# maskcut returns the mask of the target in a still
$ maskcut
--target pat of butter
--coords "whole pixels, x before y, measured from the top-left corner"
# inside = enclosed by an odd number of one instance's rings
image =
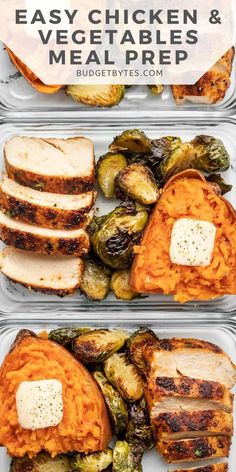
[[[170,258],[172,263],[180,265],[193,266],[206,266],[210,265],[215,243],[216,227],[210,222],[186,218],[181,218],[174,223],[172,230],[170,248]]]
[[[62,386],[61,382],[55,379],[48,379],[50,380],[30,381],[25,381],[20,384],[16,394],[16,404],[19,424],[25,429],[33,430],[55,426],[61,422],[63,417],[63,407]]]

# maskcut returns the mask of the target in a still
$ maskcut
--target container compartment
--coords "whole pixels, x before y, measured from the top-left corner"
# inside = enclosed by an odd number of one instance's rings
[[[163,318],[156,320],[155,317],[147,316],[144,324],[143,317],[134,316],[127,316],[126,320],[122,319],[122,328],[127,330],[131,333],[143,325],[147,326],[155,331],[160,338],[167,337],[192,337],[201,339],[215,343],[225,350],[234,362],[236,362],[236,320],[227,320],[223,322],[213,315],[211,321],[198,321],[196,312],[195,319],[190,319],[186,316],[172,317],[167,319]],[[100,321],[98,316],[88,316],[85,314],[81,317],[79,323],[72,317],[65,317],[56,321],[43,314],[41,319],[33,321],[26,320],[16,314],[16,319],[14,322],[8,319],[0,321],[0,344],[1,346],[0,357],[1,364],[15,338],[19,330],[24,328],[32,330],[37,333],[44,330],[49,331],[56,328],[70,326],[88,326],[96,328],[102,327],[111,328],[119,328],[121,325],[121,321],[120,317],[116,315],[107,319],[105,323]],[[167,472],[167,468],[173,470],[177,468],[176,466],[167,467],[167,465],[153,449],[145,454],[143,462],[143,472],[150,472],[157,470],[160,472]],[[0,468],[1,472],[8,472],[10,461],[4,448],[0,448]],[[236,454],[236,444],[234,436],[229,462],[229,472],[235,472]]]
[[[143,121],[134,118],[130,121],[123,121],[116,124],[104,125],[102,120],[95,123],[91,120],[87,122],[74,120],[60,122],[40,123],[33,123],[33,116],[29,122],[17,122],[7,123],[3,122],[0,126],[0,145],[2,150],[5,141],[15,135],[58,137],[85,136],[93,140],[95,145],[95,153],[97,158],[106,151],[114,136],[129,128],[139,128],[152,138],[156,138],[167,135],[179,136],[184,140],[191,140],[198,134],[210,134],[223,140],[231,157],[231,167],[224,175],[227,182],[233,184],[233,189],[226,197],[236,206],[236,144],[235,140],[236,122],[232,119],[211,119],[210,124],[208,120],[193,120],[173,119],[163,120],[159,118],[155,122]],[[45,312],[53,314],[73,313],[77,315],[86,312],[108,314],[112,312],[131,313],[170,311],[209,313],[213,312],[220,313],[234,313],[236,309],[236,296],[226,296],[210,302],[191,302],[184,305],[174,302],[171,297],[157,295],[141,297],[132,302],[125,302],[115,299],[114,295],[109,295],[107,299],[101,302],[90,302],[85,296],[78,294],[73,297],[69,297],[62,300],[56,297],[44,295],[30,291],[10,282],[0,275],[0,286],[1,312],[13,316],[15,312],[28,313],[32,318],[32,314]],[[105,214],[118,205],[117,200],[112,201],[105,199],[100,196],[96,204],[99,214]],[[0,161],[3,169],[3,153],[2,151]]]

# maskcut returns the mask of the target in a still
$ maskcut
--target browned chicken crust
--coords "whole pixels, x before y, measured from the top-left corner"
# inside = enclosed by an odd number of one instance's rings
[[[195,85],[172,85],[172,91],[177,104],[181,104],[189,100],[189,101],[210,104],[216,103],[224,98],[227,90],[231,83],[230,76],[232,71],[232,67],[235,51],[233,47],[222,56],[217,63],[198,80]]]
[[[224,463],[217,463],[219,464],[214,464],[200,467],[184,469],[179,469],[173,472],[227,472],[228,470],[228,464]]]
[[[221,458],[228,457],[230,452],[231,440],[228,436],[220,436],[218,437],[213,437],[193,439],[188,439],[177,441],[162,440],[158,442],[157,447],[158,452],[162,454],[165,460],[170,463],[199,460],[212,458]]]
[[[168,438],[173,439],[194,438],[204,436],[224,435],[231,436],[233,435],[233,419],[232,415],[223,411],[215,411],[192,411],[174,412],[162,413],[152,419],[155,437],[159,440]]]

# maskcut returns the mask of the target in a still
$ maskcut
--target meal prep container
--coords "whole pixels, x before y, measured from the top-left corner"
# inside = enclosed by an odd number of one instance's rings
[[[7,53],[4,49],[4,45],[0,44],[0,108],[4,114],[7,112],[25,114],[30,112],[42,114],[49,112],[56,114],[62,112],[70,114],[83,111],[83,117],[85,113],[90,116],[94,115],[100,118],[102,116],[109,120],[112,116],[115,120],[120,114],[127,113],[131,115],[136,115],[137,111],[144,116],[156,116],[154,114],[163,112],[171,114],[175,113],[180,115],[187,114],[201,115],[207,112],[217,112],[221,114],[233,115],[236,111],[236,72],[235,68],[236,58],[234,60],[234,65],[231,76],[231,86],[227,91],[224,99],[216,104],[209,105],[194,103],[187,103],[183,105],[176,105],[175,101],[172,94],[171,87],[165,86],[163,93],[158,96],[153,96],[147,86],[137,86],[127,89],[125,97],[119,105],[110,109],[104,108],[100,109],[77,103],[70,97],[66,96],[63,90],[53,95],[47,95],[39,93],[25,80],[11,63]]]
[[[102,120],[95,123],[91,120],[87,122],[81,118],[68,121],[49,123],[44,122],[35,124],[31,118],[30,122],[9,122],[3,121],[0,127],[0,144],[3,149],[4,142],[16,134],[21,135],[56,137],[86,136],[94,141],[96,158],[105,153],[114,136],[129,128],[139,128],[145,131],[149,137],[156,138],[167,135],[179,136],[185,140],[191,140],[198,134],[209,134],[222,139],[231,157],[231,168],[224,174],[226,181],[233,184],[233,190],[226,196],[235,206],[236,202],[236,139],[236,122],[230,118],[221,118],[194,120],[190,118],[187,122],[179,118],[165,119],[157,119],[153,122],[148,120],[142,121],[136,119],[108,124],[104,124]],[[43,294],[35,293],[9,281],[1,275],[0,280],[0,289],[1,311],[3,315],[8,315],[14,317],[15,312],[26,313],[32,318],[37,313],[48,313],[56,315],[70,313],[74,313],[78,320],[84,312],[99,313],[103,315],[118,312],[123,314],[125,319],[126,313],[141,313],[146,316],[153,312],[157,317],[159,312],[188,312],[196,316],[196,312],[205,313],[210,317],[212,312],[234,314],[236,310],[236,296],[225,296],[210,302],[192,302],[182,305],[173,301],[173,298],[160,295],[143,296],[131,302],[118,301],[111,293],[103,302],[92,302],[78,292],[76,296],[61,299],[57,297]],[[109,200],[101,197],[101,192],[96,203],[96,214],[106,214],[120,203],[116,200]],[[1,167],[3,168],[3,154],[1,150]]]
[[[0,364],[8,352],[19,330],[24,328],[32,330],[37,333],[45,330],[49,331],[56,328],[70,326],[89,326],[95,328],[105,327],[108,328],[120,328],[128,330],[131,333],[143,325],[147,326],[155,331],[159,337],[193,337],[209,341],[219,345],[222,349],[226,351],[233,361],[236,362],[236,320],[223,320],[213,315],[210,321],[199,320],[197,312],[194,320],[190,319],[185,315],[181,316],[161,317],[157,320],[156,315],[152,316],[140,315],[131,315],[126,318],[121,320],[117,315],[110,316],[105,323],[101,321],[100,316],[86,314],[80,317],[80,322],[76,321],[74,317],[64,317],[56,321],[50,318],[45,314],[33,321],[27,319],[23,319],[21,315],[15,315],[15,320],[4,319],[0,320]],[[145,453],[143,463],[143,472],[167,472],[167,469],[174,470],[177,466],[168,466],[154,450]],[[4,449],[0,447],[0,468],[1,472],[8,472],[10,461]],[[229,463],[229,472],[235,472],[236,456],[236,440],[233,440]]]

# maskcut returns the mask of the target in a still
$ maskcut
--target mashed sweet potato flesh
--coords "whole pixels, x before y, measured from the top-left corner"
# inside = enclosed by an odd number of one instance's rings
[[[147,227],[141,245],[136,250],[136,254],[131,273],[131,285],[134,290],[140,293],[161,293],[174,295],[175,300],[182,303],[192,300],[207,300],[228,294],[236,294],[236,225],[235,212],[228,202],[218,195],[204,178],[194,178],[184,177],[175,179],[167,186],[155,208]],[[189,218],[203,220],[213,223],[217,229],[214,249],[210,265],[206,267],[180,266],[172,263],[169,254],[171,235],[174,222],[181,218]]]
[[[20,341],[6,357],[0,371],[0,444],[6,447],[11,456],[21,457],[27,454],[32,458],[43,449],[47,451],[53,456],[71,451],[90,452],[106,449],[111,436],[110,427],[104,400],[100,391],[87,370],[68,352],[60,346],[50,341],[31,336],[27,336]],[[56,379],[62,382],[63,390],[63,420],[58,426],[35,430],[34,431],[23,429],[18,422],[15,397],[19,384],[23,381],[43,380],[45,379]]]

